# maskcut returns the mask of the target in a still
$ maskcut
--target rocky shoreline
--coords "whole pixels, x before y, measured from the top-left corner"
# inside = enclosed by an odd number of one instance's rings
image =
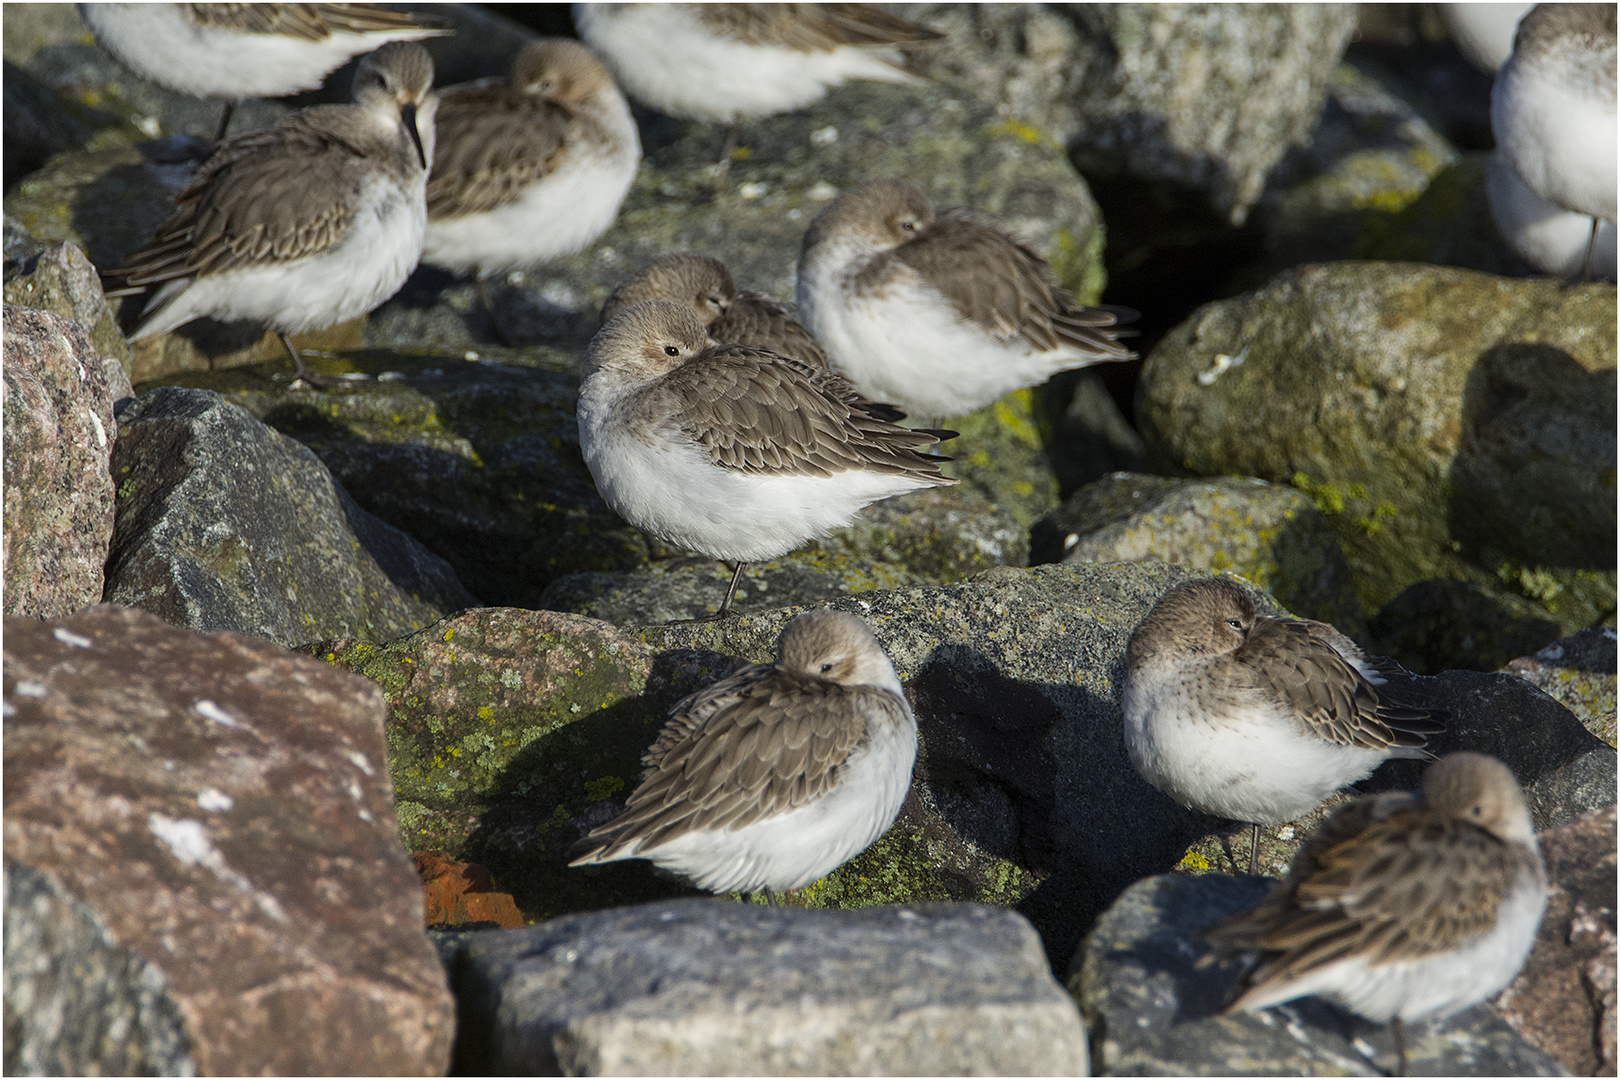
[[[803,112],[742,125],[726,194],[710,188],[719,128],[638,113],[647,157],[616,225],[591,249],[503,281],[495,293],[523,347],[494,345],[469,283],[424,267],[371,317],[299,339],[313,370],[351,378],[333,390],[287,385],[279,343],[248,328],[201,323],[131,349],[95,273],[139,245],[195,162],[210,111],[133,79],[93,45],[70,6],[6,5],[5,327],[5,1066],[7,1073],[145,1073],[1376,1074],[1391,1064],[1387,1033],[1313,1000],[1238,1019],[1215,1015],[1236,973],[1198,967],[1196,932],[1264,891],[1227,856],[1228,824],[1178,807],[1135,774],[1124,751],[1118,691],[1129,633],[1166,588],[1213,572],[1237,574],[1261,610],[1325,619],[1402,666],[1453,717],[1432,750],[1479,749],[1505,760],[1524,786],[1555,889],[1537,949],[1519,980],[1492,1002],[1418,1031],[1408,1049],[1415,1074],[1612,1074],[1615,1066],[1615,286],[1536,279],[1493,237],[1466,109],[1444,110],[1397,75],[1376,25],[1347,5],[1265,8],[921,6],[907,14],[949,35],[912,59],[928,86],[847,85]],[[1144,362],[1123,374],[1070,374],[950,421],[956,485],[875,504],[846,529],[746,573],[733,619],[676,624],[715,609],[730,573],[626,526],[597,496],[577,446],[577,362],[610,287],[658,254],[693,249],[719,256],[747,286],[789,297],[799,235],[836,191],[868,175],[902,175],[997,216],[1088,303],[1145,264],[1218,237],[1230,252],[1196,291],[1167,276],[1162,313],[1144,308]],[[894,828],[863,855],[772,909],[697,893],[638,862],[568,869],[566,848],[621,809],[664,712],[681,697],[769,653],[786,620],[810,605],[848,610],[868,623],[903,679],[921,731],[914,784]],[[444,6],[461,33],[432,43],[442,83],[498,73],[532,31],[490,9]],[[1260,871],[1278,875],[1329,806],[1262,832]],[[1178,101],[1161,73],[1205,64],[1211,73],[1195,105]],[[1399,761],[1360,787],[1415,787],[1418,765]],[[271,122],[287,102],[239,112],[244,128]],[[1126,95],[1112,76],[1133,63],[1145,73]]]

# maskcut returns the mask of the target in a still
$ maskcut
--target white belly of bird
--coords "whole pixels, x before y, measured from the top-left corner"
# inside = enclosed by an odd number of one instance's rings
[[[634,126],[624,109],[621,152],[614,156],[598,155],[579,156],[540,181],[527,186],[518,200],[490,211],[428,221],[422,260],[462,274],[476,270],[504,272],[575,253],[592,243],[611,226],[636,174],[641,154]]]
[[[706,451],[684,439],[647,441],[619,430],[606,438],[591,405],[582,394],[580,405],[581,450],[604,501],[631,525],[678,546],[727,561],[753,562],[779,557],[811,539],[848,524],[859,510],[875,501],[930,485],[918,477],[853,470],[824,477],[739,472],[711,464]]]
[[[1594,248],[1589,270],[1596,277],[1612,280],[1616,277],[1617,235],[1614,222],[1599,221],[1595,245],[1592,241],[1593,217],[1556,207],[1538,197],[1502,157],[1500,149],[1492,154],[1487,173],[1487,195],[1492,216],[1503,238],[1524,259],[1544,273],[1569,277],[1581,273],[1589,244]]]
[[[1446,1017],[1484,1001],[1505,987],[1518,973],[1533,946],[1546,904],[1545,886],[1528,873],[1509,890],[1500,909],[1495,927],[1454,949],[1415,959],[1375,965],[1359,957],[1328,964],[1245,1004],[1249,1012],[1311,994],[1328,998],[1375,1022],[1387,1022],[1399,1016],[1404,1022]]]
[[[620,857],[640,857],[691,879],[696,885],[711,892],[791,890],[813,883],[862,852],[887,831],[898,813],[908,791],[916,750],[915,724],[875,729],[870,743],[847,762],[837,787],[825,797],[773,818],[735,830],[695,831],[648,850],[627,851]]]
[[[802,322],[812,331],[839,370],[872,400],[898,405],[914,417],[928,419],[957,416],[981,408],[1013,390],[1042,383],[1058,371],[1094,364],[1097,360],[1071,348],[1039,350],[1021,336],[1002,339],[964,317],[950,302],[913,273],[892,284],[879,295],[859,296],[849,286],[854,267],[840,257],[814,259],[796,292]]]
[[[728,123],[795,110],[820,98],[827,89],[853,77],[911,84],[919,80],[886,61],[899,62],[897,50],[850,47],[810,52],[748,44],[715,36],[678,5],[646,4],[614,12],[605,5],[575,4],[575,21],[584,40],[607,60],[620,86],[631,96],[671,116]]]
[[[1192,697],[1175,674],[1131,680],[1123,700],[1127,750],[1134,765],[1148,781],[1182,805],[1204,812],[1242,822],[1273,824],[1297,820],[1342,787],[1367,776],[1392,753],[1333,743],[1308,733],[1297,720],[1258,700],[1215,723],[1197,715]]]
[[[361,33],[337,32],[318,42],[276,34],[258,34],[196,25],[182,17],[175,4],[80,4],[85,20],[98,32],[98,38],[121,62],[146,79],[191,96],[230,99],[282,96],[319,87],[326,75],[357,54],[373,50],[390,41],[425,37],[425,29]]]
[[[1617,172],[1616,106],[1612,98],[1605,103],[1574,89],[1563,80],[1529,71],[1512,59],[1503,69],[1493,90],[1492,125],[1499,146],[1528,186],[1543,199],[1562,208],[1611,221],[1616,220]]]
[[[397,292],[419,260],[425,224],[424,179],[417,177],[412,193],[404,191],[391,181],[373,178],[361,198],[362,206],[340,243],[323,253],[287,262],[264,264],[165,283],[147,305],[155,314],[140,326],[130,340],[166,332],[199,317],[260,322],[280,332],[296,333],[323,328],[363,315]]]

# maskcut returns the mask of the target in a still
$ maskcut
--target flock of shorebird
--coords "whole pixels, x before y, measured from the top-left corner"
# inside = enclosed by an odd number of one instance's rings
[[[518,52],[510,77],[435,90],[429,52],[410,40],[448,32],[430,21],[361,4],[91,5],[82,8],[99,41],[140,75],[182,92],[227,100],[303,90],[361,51],[351,105],[304,108],[265,130],[221,139],[156,236],[115,273],[131,291],[151,290],[132,338],[167,332],[197,317],[256,320],[279,332],[300,376],[313,382],[287,335],[360,316],[395,292],[420,259],[472,276],[492,320],[485,277],[583,249],[609,227],[637,172],[641,146],[621,87],[660,112],[733,124],[806,104],[846,78],[912,81],[898,48],[940,35],[865,4],[578,5],[574,19],[584,41],[541,39]],[[584,359],[577,419],[583,456],[605,501],[629,522],[670,543],[737,564],[718,618],[728,613],[745,563],[781,556],[888,496],[952,482],[928,448],[956,433],[901,424],[909,412],[937,422],[1068,369],[1135,356],[1123,344],[1133,311],[1076,304],[1037,255],[971,209],[938,209],[909,181],[873,178],[844,190],[810,223],[798,257],[796,305],[737,289],[724,264],[703,255],[673,252],[618,286]],[[751,665],[674,706],[622,815],[581,839],[575,865],[644,858],[714,892],[778,892],[807,886],[861,852],[893,824],[910,785],[918,728],[893,665],[861,619],[827,609],[799,615],[782,630],[775,663]],[[1216,948],[1254,957],[1232,1008],[1255,1009],[1319,993],[1379,1022],[1447,1015],[1497,992],[1519,969],[1536,934],[1547,887],[1524,797],[1510,771],[1492,758],[1460,752],[1431,766],[1421,794],[1363,796],[1330,816],[1261,907],[1209,930]],[[1215,578],[1171,588],[1131,637],[1122,696],[1127,754],[1143,777],[1181,804],[1252,825],[1293,821],[1392,757],[1421,758],[1445,714],[1397,691],[1352,642],[1324,623],[1259,616],[1239,585]],[[1539,37],[1553,16],[1524,21],[1518,70],[1533,72]],[[1563,166],[1522,137],[1523,151],[1556,177]],[[1608,75],[1612,112],[1614,8],[1607,6]],[[1519,108],[1531,128],[1547,118]]]

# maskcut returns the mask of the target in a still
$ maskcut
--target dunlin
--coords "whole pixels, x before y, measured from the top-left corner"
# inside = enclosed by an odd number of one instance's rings
[[[839,377],[765,351],[710,342],[701,321],[685,306],[671,301],[649,301],[624,310],[599,331],[586,355],[578,408],[581,451],[602,497],[625,521],[669,543],[738,564],[717,617],[728,613],[744,564],[781,556],[808,540],[849,523],[855,513],[872,502],[923,487],[955,483],[940,472],[941,458],[918,452],[951,433],[909,430],[883,418],[886,412],[859,398]]]
[[[905,71],[896,45],[938,39],[937,33],[866,4],[591,4],[574,4],[574,23],[582,39],[606,59],[618,81],[633,98],[667,115],[729,124],[798,109],[820,98],[831,87],[853,78],[906,83],[920,81]]]
[[[1498,150],[1528,187],[1545,203],[1592,218],[1588,254],[1595,243],[1599,219],[1615,223],[1617,204],[1616,79],[1617,38],[1615,4],[1539,4],[1519,21],[1512,54],[1499,72],[1492,93],[1491,119]]]
[[[215,139],[225,136],[235,103],[248,98],[278,97],[318,88],[328,74],[353,58],[393,41],[412,40],[448,33],[414,14],[404,14],[370,3],[232,3],[228,4],[86,3],[77,8],[101,46],[137,75],[167,89],[190,96],[225,100],[226,106]]]
[[[271,128],[222,141],[178,200],[178,209],[145,246],[131,255],[116,275],[132,286],[156,285],[131,340],[167,332],[199,317],[260,321],[279,333],[301,377],[308,373],[287,335],[324,327],[363,315],[398,290],[419,259],[425,222],[424,186],[434,147],[433,65],[427,51],[415,43],[392,43],[365,58],[356,72],[353,105],[312,107],[289,115]]]
[[[1616,279],[1617,239],[1615,223],[1599,220],[1595,237],[1590,217],[1549,204],[1528,187],[1498,150],[1492,153],[1487,166],[1486,191],[1490,212],[1501,236],[1520,257],[1543,273],[1576,279],[1584,273],[1600,280]]]
[[[669,300],[684,304],[703,322],[711,340],[717,343],[741,345],[771,352],[823,369],[829,366],[821,347],[797,319],[792,306],[755,292],[738,292],[725,265],[715,258],[691,254],[676,254],[661,258],[617,286],[604,304],[601,315],[602,324],[637,303],[653,300]]]
[[[1438,8],[1453,41],[1470,63],[1483,72],[1495,73],[1510,55],[1517,24],[1533,4],[1510,2],[1491,3],[1444,3]]]
[[[1127,749],[1134,766],[1149,782],[1186,807],[1252,824],[1251,873],[1254,869],[1259,823],[1276,824],[1298,819],[1340,788],[1364,778],[1388,758],[1428,758],[1425,735],[1441,731],[1444,712],[1403,699],[1351,641],[1326,623],[1288,618],[1258,617],[1248,595],[1230,578],[1187,581],[1166,592],[1131,635],[1122,698]]]
[[[818,609],[795,617],[780,633],[776,663],[753,664],[678,703],[643,761],[645,770],[622,815],[585,836],[576,866],[643,857],[711,892],[774,892],[802,888],[864,851],[891,826],[907,794],[916,753],[917,727],[893,666],[865,624],[850,614]]]
[[[1510,770],[1497,759],[1477,753],[1452,753],[1427,770],[1422,795],[1388,792],[1361,798],[1338,809],[1299,852],[1287,876],[1255,910],[1227,919],[1204,935],[1221,950],[1258,951],[1259,964],[1247,974],[1229,1011],[1255,1011],[1309,994],[1328,998],[1371,1020],[1394,1023],[1399,1074],[1406,1074],[1403,1022],[1448,1016],[1490,998],[1515,978],[1533,946],[1547,900],[1547,881],[1523,793]]]
[[[473,275],[496,330],[483,278],[583,250],[612,224],[636,174],[641,156],[639,137],[625,100],[603,65],[579,42],[552,38],[529,43],[518,53],[509,79],[486,80],[442,89],[437,117],[437,150],[427,188],[428,223],[422,261]]]
[[[805,236],[798,264],[797,297],[800,316],[837,368],[864,393],[923,417],[956,416],[984,406],[1014,389],[1039,384],[1057,372],[1103,361],[1132,359],[1136,355],[1118,342],[1134,312],[1078,305],[1052,282],[1046,263],[1010,236],[960,208],[937,213],[920,188],[901,180],[868,180],[845,191],[815,218]]]

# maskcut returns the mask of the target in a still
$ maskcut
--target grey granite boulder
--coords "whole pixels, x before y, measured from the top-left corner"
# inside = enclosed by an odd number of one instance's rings
[[[1067,146],[1078,169],[1089,176],[1122,176],[1189,189],[1221,217],[1239,226],[1261,194],[1268,174],[1290,148],[1308,141],[1338,60],[1356,24],[1355,7],[1342,4],[1257,6],[1120,4],[1105,5],[925,5],[909,15],[948,34],[945,43],[916,53],[915,69],[1002,104],[1009,118]]]
[[[1613,627],[1599,627],[1582,631],[1573,637],[1555,642],[1531,655],[1517,658],[1506,665],[1505,670],[1529,681],[1570,709],[1592,733],[1614,746],[1616,741],[1617,634]]]
[[[1100,1075],[1390,1075],[1396,1061],[1390,1031],[1314,998],[1305,998],[1254,1014],[1219,1015],[1239,976],[1236,965],[1194,967],[1207,950],[1197,936],[1220,919],[1256,905],[1272,883],[1265,878],[1209,875],[1198,877],[1164,876],[1145,879],[1129,888],[1098,921],[1074,961],[1068,981],[1093,1035],[1093,1066]],[[1406,1041],[1410,1075],[1537,1076],[1567,1075],[1557,1061],[1525,1042],[1484,1004],[1443,1021],[1407,1025]]]
[[[187,1071],[211,1075],[442,1073],[450,1056],[454,1011],[442,967],[423,933],[423,898],[415,868],[401,845],[385,760],[382,695],[374,684],[260,641],[229,633],[206,636],[169,626],[136,609],[103,604],[56,623],[7,616],[4,629],[4,854],[8,866],[6,1063],[66,1074]],[[86,984],[64,986],[63,971]]]
[[[128,383],[116,361],[106,361],[77,324],[59,315],[6,303],[4,310],[4,515],[3,554],[6,612],[41,617],[63,616],[100,600],[114,523],[114,485],[108,468],[118,431],[113,411],[115,402],[129,394]]]
[[[1153,561],[1181,564],[1218,573],[1230,570],[1259,585],[1295,614],[1328,622],[1355,639],[1364,639],[1364,623],[1348,568],[1334,532],[1308,498],[1297,490],[1251,478],[1221,478],[1199,481],[1117,472],[1087,485],[1068,499],[1063,507],[1038,523],[1031,540],[1035,560],[1097,563]]]
[[[979,905],[911,905],[840,912],[773,909],[718,900],[683,900],[569,916],[525,929],[470,936],[451,965],[461,1015],[456,1070],[465,1073],[527,1073],[577,1075],[1085,1075],[1087,1068],[1086,1036],[1073,1003],[1051,976],[1033,927],[1014,913]]]
[[[118,398],[131,396],[130,378],[131,362],[130,349],[107,304],[96,269],[81,250],[69,242],[62,242],[22,261],[15,277],[8,277],[4,287],[5,302],[52,312],[77,323],[97,351],[122,369],[116,374],[109,372]]]
[[[1514,604],[1521,600],[1557,626],[1548,641],[1592,624],[1615,606],[1615,452],[1615,294],[1613,286],[1505,279],[1468,271],[1410,264],[1338,263],[1305,267],[1283,274],[1255,293],[1207,305],[1163,338],[1144,366],[1136,413],[1154,468],[1204,476],[1245,474],[1301,489],[1325,512],[1344,548],[1364,610],[1372,615],[1417,582],[1450,578]],[[1526,651],[1523,647],[1479,665],[1489,670]]]
[[[117,522],[107,567],[105,599],[143,608],[174,624],[205,630],[230,629],[287,645],[347,634],[382,641],[420,628],[447,613],[476,603],[449,565],[411,538],[359,508],[310,451],[270,429],[244,410],[209,392],[159,387],[124,409],[112,470],[119,487]]]

